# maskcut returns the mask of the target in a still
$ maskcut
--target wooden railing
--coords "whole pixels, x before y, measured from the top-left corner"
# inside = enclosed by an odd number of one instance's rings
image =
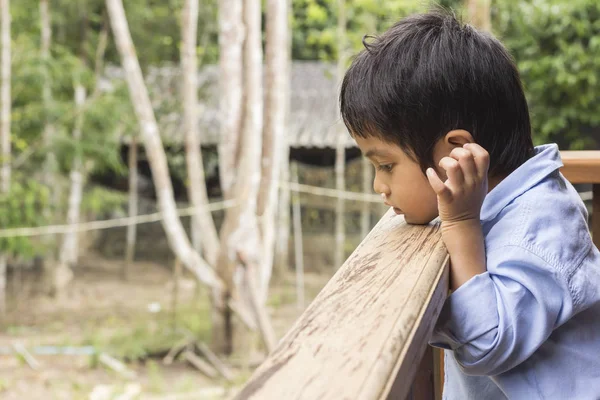
[[[600,248],[600,151],[562,151],[561,154],[564,166],[561,171],[566,178],[573,184],[592,184],[592,224],[591,229],[594,242],[597,247]]]
[[[427,347],[427,341],[447,294],[447,254],[440,237],[437,225],[423,226],[407,226],[403,218],[388,212],[338,271],[265,361],[255,372],[236,398],[241,399],[279,400],[306,399],[404,399],[409,392],[418,365]]]
[[[413,399],[418,400],[440,398],[443,373],[443,362],[440,351],[432,351],[427,343],[448,291],[448,258],[436,225],[420,226],[408,226],[402,218],[388,212],[348,259],[237,395],[236,399],[285,400],[302,399]],[[561,153],[565,165],[561,172],[573,183],[593,183],[593,197],[592,230],[595,244],[600,247],[600,152],[567,152]]]

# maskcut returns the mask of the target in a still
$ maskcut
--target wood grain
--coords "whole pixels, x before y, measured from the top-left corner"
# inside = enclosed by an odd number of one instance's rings
[[[592,217],[592,224],[591,228],[594,244],[600,248],[600,151],[561,151],[561,156],[564,166],[561,170],[562,174],[573,184],[584,184],[589,183],[593,184]]]
[[[566,178],[573,184],[588,183],[600,183],[600,151],[562,151],[560,152],[564,167],[560,170]]]
[[[422,226],[408,226],[403,218],[388,212],[337,272],[267,359],[255,372],[236,398],[268,400],[293,399],[383,399],[387,398],[402,399],[406,397],[423,354],[434,323],[441,309],[447,293],[448,257],[436,225]]]

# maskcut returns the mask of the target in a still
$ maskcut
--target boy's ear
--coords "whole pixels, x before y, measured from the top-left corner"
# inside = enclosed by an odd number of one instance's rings
[[[461,147],[465,144],[470,143],[474,143],[473,137],[468,131],[460,129],[456,129],[448,132],[444,138],[444,142],[451,147]]]

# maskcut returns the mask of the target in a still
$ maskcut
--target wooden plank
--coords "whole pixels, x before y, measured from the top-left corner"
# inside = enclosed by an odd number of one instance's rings
[[[561,171],[566,178],[573,184],[594,183],[600,183],[600,151],[561,151],[561,156],[564,166]]]
[[[423,355],[434,324],[448,292],[448,256],[440,237],[438,225],[410,226],[392,212],[388,212],[348,259],[302,315],[268,358],[255,372],[236,399],[362,399],[404,399],[408,393],[418,365]]]

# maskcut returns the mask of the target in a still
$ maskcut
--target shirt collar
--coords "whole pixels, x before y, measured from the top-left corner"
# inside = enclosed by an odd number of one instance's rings
[[[548,144],[535,147],[534,152],[534,156],[528,160],[504,179],[488,193],[483,203],[480,215],[481,221],[488,221],[494,219],[510,202],[530,189],[550,174],[559,169],[563,166],[557,144]]]

